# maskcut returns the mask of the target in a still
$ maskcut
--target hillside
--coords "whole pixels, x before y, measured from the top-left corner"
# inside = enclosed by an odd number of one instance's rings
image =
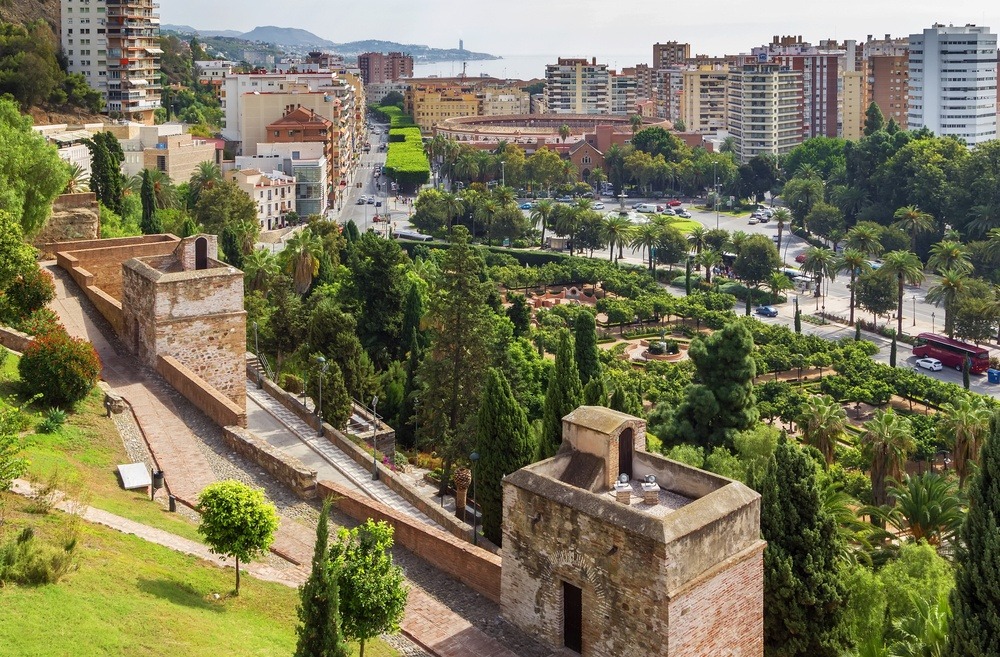
[[[337,44],[304,30],[295,28],[285,28],[273,26],[259,26],[249,32],[242,34],[240,38],[253,41],[258,41],[292,48],[313,47],[335,48]]]
[[[44,19],[53,29],[54,34],[58,34],[58,28],[60,13],[60,0],[0,0],[0,21],[25,24],[38,19]]]

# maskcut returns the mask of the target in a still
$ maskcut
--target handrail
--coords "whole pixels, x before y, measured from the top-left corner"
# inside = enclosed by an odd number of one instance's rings
[[[259,355],[259,360],[263,368],[264,372],[268,379],[274,381],[274,375],[265,354],[261,353]]]

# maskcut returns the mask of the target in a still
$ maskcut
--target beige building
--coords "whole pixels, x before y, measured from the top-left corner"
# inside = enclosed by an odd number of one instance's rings
[[[782,155],[788,153],[803,141],[803,122],[802,73],[774,64],[746,64],[730,69],[727,99],[729,132],[736,140],[736,154],[739,161],[745,163],[757,155],[765,154]]]
[[[295,201],[296,179],[279,171],[264,173],[256,169],[232,170],[229,175],[236,184],[254,200],[258,208],[258,218],[262,230],[270,230],[278,226],[288,212],[297,211]]]
[[[683,122],[687,132],[712,133],[725,129],[727,116],[726,88],[729,70],[707,66],[682,71],[681,76],[682,81],[679,117]]]
[[[160,137],[155,146],[143,148],[143,168],[158,170],[167,174],[172,181],[181,182],[188,181],[201,163],[206,162],[218,163],[216,142],[193,138],[191,134],[181,134]]]
[[[435,125],[446,119],[467,116],[477,116],[480,112],[480,98],[472,88],[449,84],[430,85],[412,85],[405,94],[404,107],[406,112],[412,116],[422,132],[428,133],[432,131]]]
[[[842,71],[841,76],[842,82],[841,97],[842,101],[841,114],[841,137],[850,140],[857,140],[863,136],[863,127],[865,115],[864,92],[864,73],[860,71]]]
[[[477,89],[476,93],[480,100],[479,114],[485,116],[498,116],[530,113],[530,96],[522,90],[515,87],[498,87],[481,87]]]
[[[691,51],[690,44],[673,41],[663,43],[657,43],[653,45],[653,69],[660,69],[685,65],[691,57]]]
[[[556,64],[546,65],[545,107],[547,112],[570,114],[609,114],[611,107],[610,97],[611,91],[610,74],[606,64],[598,64],[595,57],[589,61],[585,59],[558,58]]]

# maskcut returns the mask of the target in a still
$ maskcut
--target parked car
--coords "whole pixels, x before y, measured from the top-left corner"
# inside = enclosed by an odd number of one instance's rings
[[[683,218],[688,219],[692,217],[691,213],[686,210],[683,210],[683,209],[676,212],[676,215]]]
[[[795,262],[800,263],[800,264],[805,262],[806,258],[806,257],[805,253],[801,253],[795,257]]]
[[[755,216],[751,216],[747,224],[754,225],[758,224],[760,220],[756,217]]]
[[[357,205],[364,205],[366,202],[366,198],[363,196],[357,199],[355,203]]]
[[[666,203],[671,207],[679,207],[683,204],[682,203],[679,199],[673,198],[675,199],[671,199]]]
[[[523,210],[529,210],[533,208],[533,206],[530,202],[527,202],[520,204],[519,208]]]
[[[767,317],[777,317],[778,313],[777,309],[771,306],[758,306],[755,310],[755,314]]]
[[[562,203],[571,203],[575,200],[571,197],[567,196],[562,196],[564,197],[558,197],[555,201]]]
[[[374,196],[370,197],[369,196],[366,200],[367,204],[374,204],[375,202]]]
[[[596,202],[592,204],[592,208],[596,210],[602,210],[606,207],[605,206],[603,202]]]
[[[932,371],[940,371],[944,368],[940,360],[934,358],[926,357],[915,360],[915,362],[918,367]]]

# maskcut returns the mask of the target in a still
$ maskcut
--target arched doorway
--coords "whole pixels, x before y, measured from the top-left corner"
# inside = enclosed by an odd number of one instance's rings
[[[208,268],[207,239],[204,237],[200,237],[195,240],[195,270],[202,270]]]
[[[625,428],[619,436],[618,441],[618,474],[628,474],[630,480],[633,476],[633,453],[634,433],[632,428]]]

